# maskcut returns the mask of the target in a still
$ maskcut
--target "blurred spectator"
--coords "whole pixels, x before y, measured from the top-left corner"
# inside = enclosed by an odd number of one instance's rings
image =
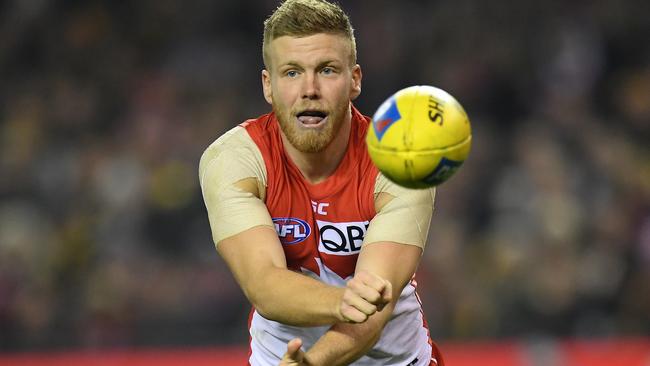
[[[82,347],[245,343],[249,305],[214,250],[196,174],[199,155],[216,137],[239,122],[267,111],[260,87],[262,21],[277,2],[151,1],[125,2],[31,0],[0,3],[0,307],[0,350]],[[528,1],[501,3],[469,1],[405,2],[362,0],[347,5],[357,30],[359,60],[364,70],[364,91],[357,104],[369,115],[388,94],[412,84],[433,84],[448,90],[464,104],[474,126],[474,144],[471,157],[457,176],[440,188],[429,241],[418,275],[419,289],[435,339],[463,339],[487,337],[650,335],[650,47],[645,37],[650,31],[642,1],[546,3]]]

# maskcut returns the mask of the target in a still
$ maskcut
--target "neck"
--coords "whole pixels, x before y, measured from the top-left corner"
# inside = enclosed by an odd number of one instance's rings
[[[333,174],[346,153],[351,129],[351,111],[349,111],[344,122],[330,144],[323,151],[312,153],[308,153],[297,150],[294,146],[290,144],[285,135],[281,132],[283,142],[285,150],[290,158],[299,169],[304,177],[312,184],[316,184],[323,181]]]

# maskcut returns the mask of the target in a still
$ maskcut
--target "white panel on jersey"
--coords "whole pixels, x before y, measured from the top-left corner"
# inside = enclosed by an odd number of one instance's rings
[[[369,223],[369,221],[359,222],[331,222],[316,220],[319,232],[319,251],[323,253],[342,256],[358,254],[361,248]]]

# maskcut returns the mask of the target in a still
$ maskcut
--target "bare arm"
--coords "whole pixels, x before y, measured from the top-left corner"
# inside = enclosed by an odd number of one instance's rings
[[[377,311],[377,307],[385,304],[388,300],[383,294],[387,285],[383,282],[371,283],[369,287],[364,283],[370,281],[375,277],[368,275],[369,279],[353,282],[357,287],[348,286],[344,288],[335,287],[288,269],[283,249],[274,229],[268,226],[256,226],[220,241],[217,247],[219,253],[225,260],[248,299],[263,317],[289,325],[307,326],[330,325],[339,322],[361,323],[367,320],[369,316]],[[238,188],[257,195],[255,181],[248,180],[237,183]]]
[[[359,358],[369,351],[379,339],[384,328],[390,319],[403,288],[408,284],[416,270],[420,260],[426,237],[433,207],[434,190],[409,190],[396,186],[385,179],[377,180],[388,193],[381,192],[376,198],[375,203],[378,215],[374,217],[370,227],[381,228],[396,222],[401,224],[392,227],[399,230],[368,232],[366,238],[372,241],[362,247],[356,266],[355,278],[362,272],[368,272],[392,283],[392,299],[384,309],[374,314],[364,324],[334,324],[304,356],[304,365],[341,365],[348,364]]]
[[[411,279],[420,260],[422,249],[416,246],[400,244],[392,242],[378,242],[367,245],[362,249],[357,264],[357,271],[367,271],[389,281],[392,285],[392,300],[380,311],[370,316],[366,322],[361,324],[346,324],[340,323],[333,325],[305,355],[304,361],[306,365],[346,365],[361,357],[373,347],[380,337],[383,329],[389,320],[402,290]]]
[[[258,226],[224,240],[218,244],[218,251],[227,263],[248,299],[262,316],[285,324],[301,326],[311,326],[332,324],[343,320],[339,307],[345,289],[334,287],[288,269],[281,245],[273,228],[265,226]]]

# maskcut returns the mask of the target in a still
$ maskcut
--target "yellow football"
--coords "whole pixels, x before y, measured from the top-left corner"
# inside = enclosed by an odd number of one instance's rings
[[[368,151],[373,162],[386,177],[398,184],[410,188],[424,188],[438,185],[449,179],[459,168],[468,156],[471,145],[471,129],[468,116],[459,102],[444,90],[431,86],[410,86],[397,92],[388,98],[378,109],[374,115],[366,137]]]

